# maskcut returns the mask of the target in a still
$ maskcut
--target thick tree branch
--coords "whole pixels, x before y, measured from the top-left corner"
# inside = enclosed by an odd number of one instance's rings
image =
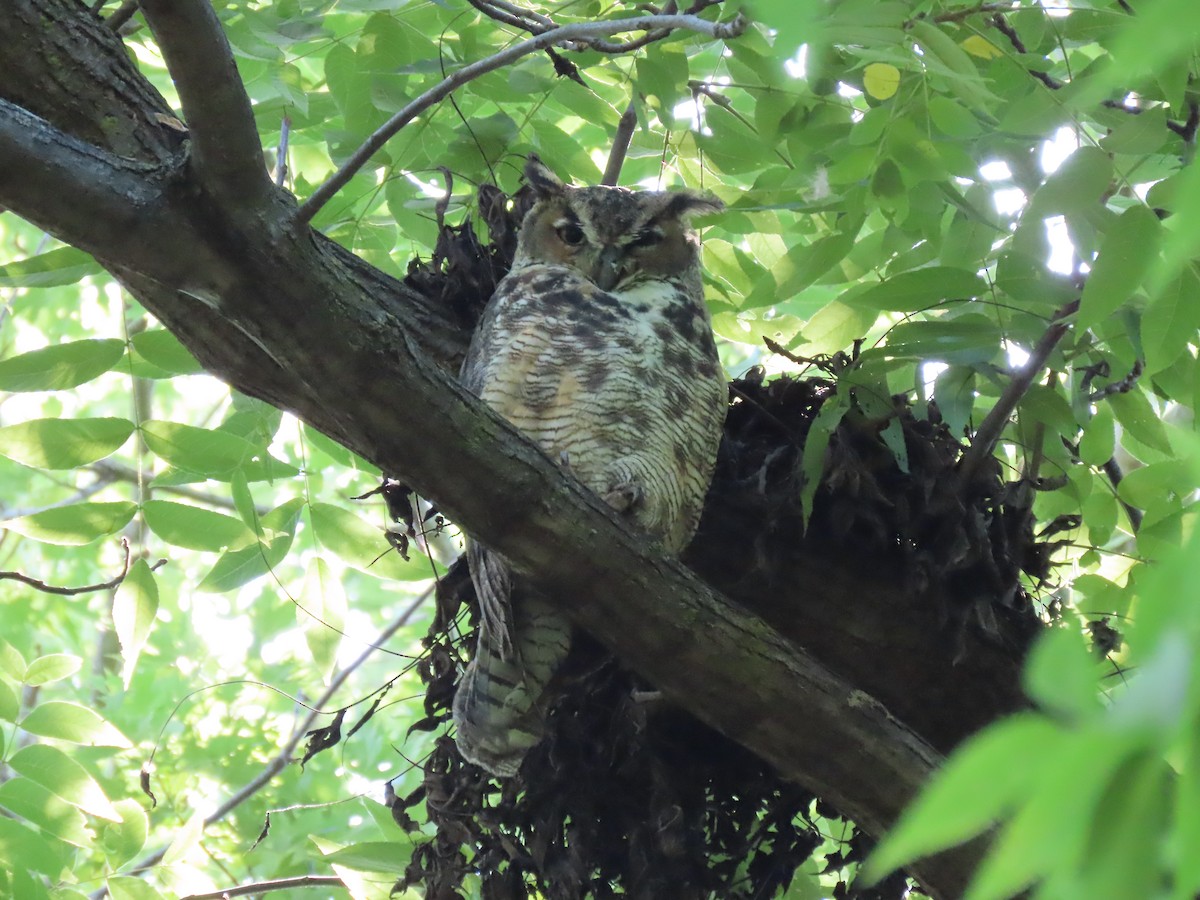
[[[193,146],[193,160],[202,183],[211,191],[252,205],[265,199],[269,181],[253,113],[221,24],[208,0],[141,0],[140,7],[158,42],[179,95]]]
[[[599,22],[576,23],[548,30],[491,56],[461,68],[411,102],[372,134],[334,175],[317,189],[300,207],[297,216],[298,222],[307,222],[400,130],[419,115],[445,98],[459,87],[487,73],[511,63],[522,57],[566,41],[584,40],[632,31],[674,30],[679,29],[694,31],[715,38],[735,37],[743,32],[748,23],[740,13],[735,19],[727,23],[715,23],[690,15],[655,15]]]

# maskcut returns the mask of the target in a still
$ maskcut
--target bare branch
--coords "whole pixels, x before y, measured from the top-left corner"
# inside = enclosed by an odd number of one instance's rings
[[[631,98],[629,103],[619,120],[606,166],[602,179],[600,184],[615,186],[618,182],[621,170],[629,148],[637,123],[635,99]]]
[[[461,68],[411,102],[369,137],[336,173],[316,190],[298,209],[297,222],[308,222],[391,138],[416,117],[448,96],[457,88],[487,73],[511,63],[525,56],[563,42],[595,40],[602,37],[633,31],[675,30],[680,29],[693,31],[719,40],[739,36],[749,24],[741,13],[728,23],[715,23],[690,15],[655,15],[616,20],[570,24],[549,30],[512,46],[496,54]],[[153,0],[160,4],[166,0]]]
[[[30,586],[41,592],[51,594],[63,596],[73,596],[83,594],[115,589],[121,584],[128,575],[131,558],[130,546],[127,539],[122,537],[121,541],[124,552],[124,560],[121,572],[117,577],[106,582],[94,585],[75,587],[59,587],[50,585],[45,582],[15,571],[0,571],[0,580],[15,580]],[[167,562],[163,559],[154,564],[153,569],[157,569]]]
[[[1056,311],[1049,327],[1031,353],[1024,367],[1016,373],[981,424],[960,463],[959,474],[963,482],[969,482],[985,459],[990,458],[1009,419],[1016,407],[1029,389],[1059,342],[1069,329],[1067,319],[1078,310],[1079,300],[1072,300]]]
[[[120,6],[110,14],[106,20],[106,25],[115,32],[120,32],[121,28],[130,20],[137,11],[140,5],[139,0],[124,0]]]
[[[253,894],[263,894],[274,891],[308,887],[347,887],[340,877],[334,876],[306,875],[247,884],[201,894],[187,895],[180,900],[223,900],[223,898]]]
[[[252,203],[264,199],[270,184],[252,110],[222,26],[208,0],[141,0],[142,11],[157,40],[178,91],[191,136],[197,172],[204,183],[214,193]]]

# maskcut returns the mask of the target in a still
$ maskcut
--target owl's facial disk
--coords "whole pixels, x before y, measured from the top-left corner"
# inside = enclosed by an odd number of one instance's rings
[[[571,266],[603,290],[611,291],[626,281],[669,278],[695,263],[697,243],[694,235],[678,218],[619,222],[602,218],[583,220],[566,204],[538,221],[527,223],[523,239],[529,250],[536,249],[538,258]]]

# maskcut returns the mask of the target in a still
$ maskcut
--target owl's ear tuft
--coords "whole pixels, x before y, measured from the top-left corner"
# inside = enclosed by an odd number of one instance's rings
[[[684,190],[671,193],[664,212],[682,218],[686,218],[696,215],[703,215],[721,212],[725,209],[725,204],[714,196],[696,191]]]
[[[529,153],[524,170],[526,182],[533,187],[537,194],[543,197],[560,195],[564,190],[565,186],[562,180],[534,153]]]

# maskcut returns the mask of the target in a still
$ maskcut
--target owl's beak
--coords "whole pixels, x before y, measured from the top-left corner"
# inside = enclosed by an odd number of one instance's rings
[[[597,260],[594,273],[594,283],[604,291],[610,291],[616,286],[623,274],[622,258],[624,254],[623,248],[616,246],[606,246],[601,252]]]

